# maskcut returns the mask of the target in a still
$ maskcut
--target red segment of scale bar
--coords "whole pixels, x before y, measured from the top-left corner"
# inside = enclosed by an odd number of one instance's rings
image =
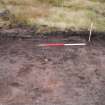
[[[49,44],[45,44],[45,46],[64,46],[64,43],[51,43]]]

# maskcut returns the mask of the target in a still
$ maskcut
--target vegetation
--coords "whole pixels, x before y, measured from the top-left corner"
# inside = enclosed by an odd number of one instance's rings
[[[0,9],[1,11],[6,9],[7,10],[9,11],[8,18],[6,20],[2,18],[2,20],[0,17],[0,26],[7,26],[11,24],[14,25],[20,23],[30,25],[38,25],[36,26],[45,25],[46,25],[50,27],[64,28],[62,29],[69,28],[75,30],[87,30],[92,22],[94,23],[94,30],[101,31],[105,31],[105,0],[0,0]]]

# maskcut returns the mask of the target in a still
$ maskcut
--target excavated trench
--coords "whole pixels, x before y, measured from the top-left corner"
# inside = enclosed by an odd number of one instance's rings
[[[88,36],[89,32],[74,32],[70,31],[60,32],[61,31],[39,34],[32,30],[34,29],[18,29],[0,30],[0,105],[105,105],[105,48],[105,33],[99,33],[93,32],[92,35],[91,41],[92,42],[88,43]],[[88,44],[85,46],[51,47],[38,47],[35,45],[43,43],[47,43],[50,42],[55,42],[72,43],[83,42]]]

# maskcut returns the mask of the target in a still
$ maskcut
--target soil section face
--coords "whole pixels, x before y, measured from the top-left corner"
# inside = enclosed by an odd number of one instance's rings
[[[62,34],[61,36],[38,36],[34,39],[6,38],[0,40],[0,104],[5,105],[105,105],[105,43],[103,39],[97,37],[93,38],[91,43],[86,46],[81,46],[59,47],[37,47],[36,45],[40,43],[55,42],[73,43],[76,42],[86,42],[86,39],[84,37],[76,36],[72,36],[66,37]]]

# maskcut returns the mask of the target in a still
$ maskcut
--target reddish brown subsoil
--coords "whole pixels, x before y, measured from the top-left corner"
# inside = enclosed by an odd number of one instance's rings
[[[26,39],[9,38],[5,39],[5,38],[0,40],[0,105],[105,105],[105,44],[104,40],[100,39],[94,38],[92,42],[86,46],[81,46],[61,47],[40,47],[34,46],[38,43],[43,43],[48,41],[57,41],[65,39],[64,40],[63,42],[86,42],[86,39],[78,36],[61,37],[63,36],[57,37],[48,36],[46,37],[39,37],[35,39],[26,40]]]

